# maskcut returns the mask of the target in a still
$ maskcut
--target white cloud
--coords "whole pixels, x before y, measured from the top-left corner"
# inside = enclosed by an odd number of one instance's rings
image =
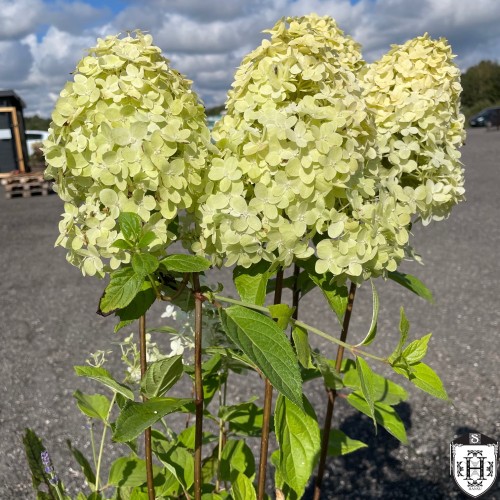
[[[40,21],[41,16],[43,13],[43,4],[41,0],[0,0],[0,40],[8,40],[14,38],[20,38],[32,32]]]
[[[220,0],[213,2],[202,0],[123,0],[121,12],[113,13],[104,1],[99,7],[84,0],[14,0],[0,0],[0,57],[0,88],[14,88],[28,104],[27,114],[38,112],[48,115],[53,104],[52,95],[56,97],[86,48],[94,45],[97,37],[139,28],[150,32],[172,64],[194,82],[194,87],[208,106],[222,103],[230,86],[234,72],[244,54],[258,45],[264,36],[261,31],[272,26],[282,16],[301,15],[313,12],[334,17],[342,29],[362,44],[365,58],[370,61],[380,56],[394,43],[399,43],[428,31],[434,38],[444,36],[450,40],[457,57],[457,63],[464,69],[484,59],[498,60],[500,49],[500,2],[496,0],[361,0],[354,5],[348,0]]]

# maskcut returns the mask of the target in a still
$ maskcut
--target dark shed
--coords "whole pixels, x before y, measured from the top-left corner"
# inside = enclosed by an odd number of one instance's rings
[[[28,171],[27,158],[28,159],[25,135],[25,126],[23,112],[25,104],[21,98],[12,90],[0,91],[0,176],[4,176],[14,171],[23,172]]]

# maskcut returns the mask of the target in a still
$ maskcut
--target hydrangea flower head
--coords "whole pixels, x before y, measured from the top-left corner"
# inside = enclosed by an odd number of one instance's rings
[[[464,117],[460,113],[460,71],[454,63],[451,48],[445,39],[433,40],[426,34],[399,45],[394,45],[388,53],[369,67],[364,76],[365,96],[368,107],[373,112],[378,134],[378,144],[382,159],[381,167],[377,174],[381,182],[400,203],[408,205],[412,213],[421,217],[424,224],[445,218],[453,206],[464,199],[464,177],[458,149],[464,141]]]
[[[55,178],[55,190],[65,202],[65,210],[60,226],[60,236],[56,243],[68,249],[68,260],[89,275],[102,274],[131,259],[128,252],[112,245],[122,237],[117,220],[120,212],[135,212],[142,219],[146,232],[151,231],[156,236],[148,244],[148,252],[160,256],[175,237],[168,229],[168,225],[176,216],[179,210],[193,211],[202,188],[202,175],[211,145],[203,107],[186,79],[171,67],[159,48],[153,45],[151,36],[136,32],[125,37],[111,36],[101,39],[77,65],[73,80],[64,86],[53,112],[49,138],[44,144],[48,178]]]
[[[269,32],[271,37],[244,58],[238,70],[226,104],[227,113],[215,127],[213,134],[222,156],[215,159],[208,174],[209,181],[201,211],[201,241],[193,247],[197,252],[210,254],[216,263],[237,264],[247,267],[263,259],[287,266],[296,258],[306,258],[314,254],[313,237],[318,234],[337,236],[350,230],[346,224],[347,193],[365,167],[366,160],[375,158],[373,123],[367,111],[356,74],[364,64],[357,44],[343,33],[330,17],[309,16],[281,19]]]

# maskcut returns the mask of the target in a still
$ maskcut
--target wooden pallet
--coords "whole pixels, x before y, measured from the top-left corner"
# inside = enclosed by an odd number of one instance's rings
[[[42,174],[20,174],[2,178],[0,183],[4,186],[6,198],[21,197],[29,197],[37,195],[46,196],[52,192],[52,183],[45,180]]]

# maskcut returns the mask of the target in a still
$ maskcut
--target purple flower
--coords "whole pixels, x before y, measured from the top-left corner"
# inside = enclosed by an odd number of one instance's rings
[[[41,460],[44,467],[44,469],[45,473],[49,475],[49,482],[54,485],[56,485],[59,483],[59,479],[55,473],[54,468],[51,463],[51,461],[49,453],[45,450],[41,453]]]

